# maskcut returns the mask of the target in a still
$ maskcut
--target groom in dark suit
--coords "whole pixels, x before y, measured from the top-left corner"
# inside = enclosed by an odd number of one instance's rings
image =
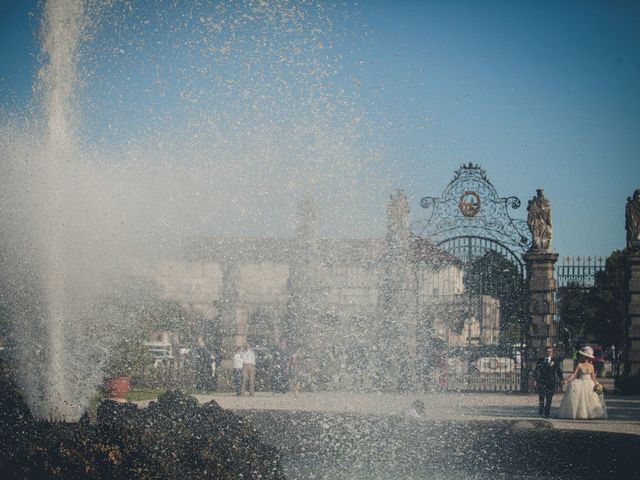
[[[558,384],[562,379],[562,373],[560,363],[553,355],[553,348],[550,346],[546,346],[546,356],[537,360],[533,376],[534,380],[533,384],[537,391],[539,396],[539,416],[549,418],[552,398]]]

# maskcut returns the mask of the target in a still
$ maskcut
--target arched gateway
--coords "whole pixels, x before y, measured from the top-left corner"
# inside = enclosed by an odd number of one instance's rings
[[[414,224],[413,229],[415,233],[430,240],[466,264],[490,250],[496,251],[515,264],[521,274],[525,274],[522,256],[531,246],[531,236],[525,220],[513,218],[509,215],[509,209],[518,209],[521,205],[520,199],[514,196],[500,197],[484,171],[480,166],[470,163],[458,169],[440,197],[425,196],[421,201],[421,206],[429,211],[427,218]]]
[[[499,341],[492,345],[483,345],[470,337],[467,347],[449,359],[451,375],[462,375],[464,381],[459,384],[461,388],[491,390],[520,390],[526,355],[522,352],[529,327],[529,300],[524,287],[526,276],[525,253],[531,250],[532,238],[526,220],[511,217],[510,211],[521,207],[521,200],[515,196],[501,197],[480,166],[469,163],[456,170],[453,178],[439,197],[425,196],[419,204],[428,211],[426,217],[412,225],[412,233],[429,241],[459,260],[468,279],[474,279],[476,288],[467,280],[467,295],[470,299],[474,297],[502,296],[500,305],[501,321],[513,321],[512,330],[505,336],[504,327]],[[491,282],[500,282],[501,272],[500,268],[514,275],[513,284],[518,284],[522,290],[509,297],[509,285],[492,285]],[[428,329],[429,318],[421,318],[426,325],[423,331]],[[423,336],[421,340],[427,343],[431,341]],[[436,343],[443,340],[435,338]]]

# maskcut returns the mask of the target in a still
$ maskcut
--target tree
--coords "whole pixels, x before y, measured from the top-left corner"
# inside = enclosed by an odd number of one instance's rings
[[[130,278],[126,284],[126,292],[117,292],[109,301],[118,305],[127,316],[132,319],[129,329],[135,326],[135,334],[146,340],[151,332],[168,331],[177,336],[181,342],[193,344],[201,332],[203,322],[201,317],[191,309],[186,308],[176,301],[163,298],[161,293],[156,285],[146,279],[136,278]]]
[[[597,318],[594,327],[596,336],[601,339],[603,343],[621,345],[625,315],[625,294],[626,288],[625,265],[626,250],[616,250],[605,260],[605,270],[596,273],[594,288]]]
[[[516,266],[499,253],[494,251],[489,251],[484,255],[472,261],[465,273],[464,280],[466,291],[473,294],[491,296],[500,300],[500,328],[501,340],[508,342],[520,342],[524,326],[528,319],[527,289],[524,279],[519,273]]]
[[[560,316],[563,328],[576,338],[600,342],[606,345],[614,344],[618,345],[622,344],[625,313],[625,251],[616,250],[605,260],[605,269],[596,273],[594,285],[589,288],[582,288],[576,284],[572,284],[560,289]]]
[[[561,332],[563,343],[571,348],[576,339],[585,339],[593,336],[594,326],[597,318],[596,309],[596,304],[592,289],[586,289],[575,283],[569,283],[566,287],[559,288],[559,312],[562,323],[561,326]]]
[[[128,377],[137,377],[143,375],[145,369],[153,364],[154,358],[140,339],[129,339],[125,338],[116,344],[106,365],[104,373],[107,378]]]

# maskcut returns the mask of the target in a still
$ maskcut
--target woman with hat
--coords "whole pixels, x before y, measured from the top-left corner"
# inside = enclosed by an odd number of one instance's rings
[[[607,418],[607,412],[601,386],[596,378],[593,363],[594,356],[593,349],[589,346],[585,346],[579,352],[579,362],[575,370],[562,384],[567,385],[567,387],[559,409],[559,418],[572,419],[584,419]]]

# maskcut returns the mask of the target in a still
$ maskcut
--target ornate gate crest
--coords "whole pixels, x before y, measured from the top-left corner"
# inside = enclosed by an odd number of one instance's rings
[[[511,258],[523,272],[522,256],[532,244],[526,220],[512,218],[509,214],[509,208],[518,209],[522,203],[516,196],[504,197],[499,196],[495,188],[487,178],[485,170],[479,166],[470,163],[457,169],[453,178],[439,198],[427,196],[421,199],[420,205],[429,211],[426,219],[415,223],[413,229],[417,234],[430,240],[445,250],[467,262],[489,250],[495,250]]]

